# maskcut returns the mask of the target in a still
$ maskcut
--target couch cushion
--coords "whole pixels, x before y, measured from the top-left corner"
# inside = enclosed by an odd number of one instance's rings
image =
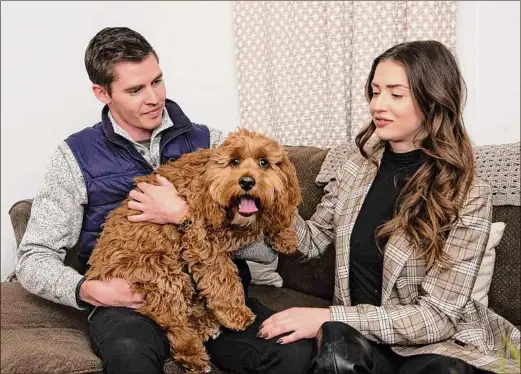
[[[496,248],[500,241],[503,235],[505,226],[505,222],[493,222],[491,228],[490,233],[483,258],[479,268],[478,272],[471,296],[475,300],[488,307],[488,295],[493,275],[496,255]]]
[[[87,328],[86,312],[57,304],[32,294],[26,291],[19,282],[3,282],[1,285],[1,314],[0,323],[2,331],[6,329],[39,328],[47,328],[54,329],[58,328],[73,329],[83,331]]]
[[[24,290],[19,282],[1,282],[1,368],[0,373],[18,374],[37,373],[43,374],[90,373],[102,374],[101,360],[92,352],[87,332],[88,324],[86,320],[86,312],[56,304],[31,294]],[[184,369],[169,359],[164,366],[165,374],[178,374],[185,373]],[[218,374],[223,373],[213,366],[211,374]]]
[[[1,372],[14,374],[41,373],[57,374],[66,373],[101,373],[101,362],[91,351],[89,341],[84,332],[76,329],[58,328],[23,328],[2,330],[1,339]]]
[[[332,300],[334,284],[335,259],[333,246],[331,246],[322,258],[315,259],[302,263],[293,256],[279,256],[278,271],[283,279],[283,286],[287,288],[306,293],[324,299]],[[309,219],[313,214],[323,195],[323,189],[315,183],[315,179],[329,150],[312,147],[286,146],[290,158],[296,167],[297,173],[302,191],[303,201],[299,208],[299,214],[305,219]]]
[[[79,311],[72,308],[56,304],[31,294],[24,290],[19,282],[1,283],[1,357],[1,373],[101,373],[101,364],[99,359],[92,353],[86,331],[87,325],[85,312]]]
[[[331,301],[319,298],[284,287],[280,288],[269,286],[259,286],[251,285],[249,292],[249,296],[257,299],[269,308],[275,311],[281,311],[293,307],[317,307],[324,308],[331,305]]]
[[[515,325],[521,325],[521,300],[519,292],[519,285],[521,282],[521,207],[517,206],[494,206],[493,211],[493,222],[500,221],[506,224],[503,236],[499,244],[496,248],[496,257],[494,269],[494,273],[489,294],[489,307]]]

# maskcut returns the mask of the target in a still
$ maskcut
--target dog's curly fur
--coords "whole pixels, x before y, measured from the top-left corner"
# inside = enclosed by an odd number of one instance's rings
[[[264,234],[264,241],[281,253],[290,254],[296,250],[297,243],[296,234],[291,225],[294,211],[302,199],[295,169],[283,147],[273,139],[247,130],[241,129],[229,135],[221,146],[198,150],[160,167],[152,175],[136,178],[136,182],[156,183],[156,172],[172,182],[190,207],[191,226],[182,234],[174,224],[132,223],[126,217],[140,212],[127,208],[128,198],[107,217],[102,233],[90,258],[87,279],[107,280],[113,277],[127,279],[134,290],[145,295],[145,304],[138,311],[156,321],[167,332],[172,358],[194,372],[209,371],[209,358],[202,343],[219,332],[221,325],[234,330],[245,330],[256,317],[245,304],[244,291],[231,254],[246,244],[259,240]],[[254,198],[259,211],[250,216],[239,213],[239,201],[244,194]],[[253,178],[255,184],[251,187],[240,183],[246,177]]]

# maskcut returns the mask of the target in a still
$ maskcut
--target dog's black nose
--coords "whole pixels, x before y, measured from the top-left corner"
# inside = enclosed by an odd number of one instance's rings
[[[245,176],[239,178],[239,185],[246,191],[251,190],[251,189],[255,184],[255,179],[251,177]]]

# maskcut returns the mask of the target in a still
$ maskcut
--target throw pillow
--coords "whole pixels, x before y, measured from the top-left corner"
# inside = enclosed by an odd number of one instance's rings
[[[277,271],[278,259],[278,255],[273,262],[266,264],[257,263],[257,262],[246,261],[250,269],[252,279],[251,283],[255,285],[262,285],[278,287],[282,287],[283,279]]]
[[[492,280],[493,273],[496,254],[495,249],[499,243],[503,235],[505,227],[505,222],[496,222],[492,224],[490,234],[483,259],[479,269],[478,273],[471,297],[475,300],[487,307],[488,307],[488,294]]]

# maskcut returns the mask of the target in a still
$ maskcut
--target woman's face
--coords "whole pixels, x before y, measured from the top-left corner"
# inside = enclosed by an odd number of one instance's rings
[[[406,152],[417,148],[413,143],[413,139],[415,135],[421,127],[421,114],[412,96],[408,79],[405,69],[400,63],[392,60],[381,61],[377,66],[371,83],[373,94],[369,106],[373,121],[376,126],[376,133],[379,138],[390,143],[391,147],[394,152]]]

